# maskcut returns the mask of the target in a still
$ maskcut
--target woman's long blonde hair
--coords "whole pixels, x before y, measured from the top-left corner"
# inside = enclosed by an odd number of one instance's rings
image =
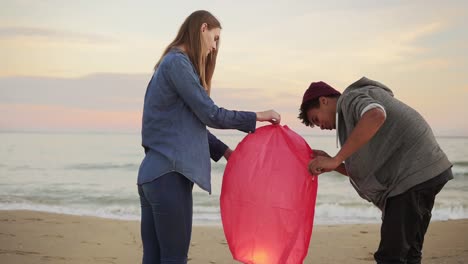
[[[186,52],[190,60],[195,67],[200,78],[200,82],[210,96],[211,82],[216,64],[216,60],[218,51],[219,41],[217,43],[217,47],[215,51],[211,51],[208,56],[205,56],[202,49],[204,44],[202,42],[200,29],[203,23],[207,24],[209,30],[216,28],[221,28],[220,22],[209,12],[204,10],[200,10],[194,12],[188,16],[181,26],[176,37],[168,46],[157,63],[154,68],[156,71],[164,56],[173,48],[179,46],[184,46]]]

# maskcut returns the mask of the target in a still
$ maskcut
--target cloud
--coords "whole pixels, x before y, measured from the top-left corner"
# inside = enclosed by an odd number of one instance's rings
[[[140,109],[142,105],[145,89],[150,76],[142,74],[94,74],[78,78],[60,78],[38,77],[4,77],[0,78],[0,103],[5,104],[21,104],[44,105],[80,108],[98,110],[110,110],[112,111],[128,109]]]
[[[102,72],[127,73],[145,73],[151,70],[165,46],[160,39],[156,39],[152,35],[130,34],[123,35],[101,34],[95,34],[89,30],[85,33],[58,30],[46,28],[24,27],[0,27],[0,57],[4,63],[0,63],[0,76],[12,76],[16,75],[62,77],[73,77]]]
[[[460,91],[466,94],[468,94],[468,85],[466,85],[460,89]]]
[[[147,84],[150,76],[142,74],[106,74],[102,73],[76,78],[12,77],[4,77],[0,79],[0,130],[15,130],[90,131],[139,131],[141,127],[141,114],[143,107],[143,100]],[[302,126],[297,118],[298,110],[305,87],[297,90],[274,90],[266,88],[255,88],[243,89],[216,86],[212,91],[212,98],[218,106],[234,110],[261,111],[271,109],[277,110],[282,115],[282,123],[297,131],[301,131],[305,133],[319,133]],[[416,101],[411,104],[430,120],[436,131],[442,128],[446,129],[453,128],[453,133],[466,130],[466,124],[448,121],[447,117],[451,111],[466,113],[462,103],[468,95],[468,86],[464,84],[459,86],[454,93],[456,97],[442,98],[436,94],[432,98]],[[428,91],[436,91],[423,85]]]
[[[0,120],[0,130],[29,130],[52,131],[137,131],[141,123],[141,111],[107,111],[88,109],[60,106],[48,105],[21,104],[0,104],[0,110],[3,114]]]
[[[112,43],[117,41],[115,38],[108,36],[100,34],[84,33],[62,30],[49,28],[29,27],[0,27],[0,40],[19,38],[40,39],[45,39],[51,41],[66,41],[70,42],[91,43],[98,43],[107,44]]]
[[[281,22],[269,21],[253,25],[249,30],[230,32],[224,36],[217,75],[221,78],[227,86],[240,87],[256,87],[267,86],[277,90],[290,89],[302,90],[311,80],[322,79],[347,83],[364,75],[373,75],[377,72],[391,71],[396,67],[400,73],[406,69],[413,72],[429,69],[453,68],[456,62],[447,57],[444,48],[439,46],[440,42],[431,39],[452,30],[457,21],[452,17],[453,12],[442,5],[437,13],[429,7],[423,9],[420,4],[401,2],[376,4],[365,2],[365,6],[372,6],[367,8],[355,8],[350,1],[349,5],[332,4],[331,8],[313,9],[308,6],[295,14],[282,17]],[[450,38],[446,41],[455,41],[460,38],[457,34],[454,40]]]
[[[284,112],[287,111],[295,111],[297,110],[302,99],[302,93],[297,93],[285,91],[271,90],[263,88],[258,88],[244,89],[220,87],[212,90],[212,98],[218,105],[229,109],[242,110],[262,111],[264,110],[273,109]]]
[[[74,129],[86,130],[86,128],[99,130],[114,129],[139,131],[141,124],[141,114],[146,87],[150,76],[142,74],[106,74],[102,73],[75,78],[17,77],[0,77],[0,111],[5,114],[0,117],[0,129],[49,129],[53,130]],[[213,90],[212,97],[218,106],[233,110],[260,111],[275,109],[281,114],[285,123],[299,124],[296,119],[298,105],[303,95],[288,91],[278,91],[266,89],[241,89],[222,87],[217,87]]]

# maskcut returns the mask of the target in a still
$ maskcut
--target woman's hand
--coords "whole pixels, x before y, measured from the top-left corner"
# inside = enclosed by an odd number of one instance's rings
[[[230,157],[233,151],[234,150],[232,150],[228,147],[225,152],[224,155],[223,155],[226,160],[229,160]]]
[[[266,121],[270,122],[273,124],[279,124],[281,120],[281,117],[279,113],[278,113],[274,110],[266,110],[268,111],[258,112],[256,114],[257,118],[256,120],[261,122]]]

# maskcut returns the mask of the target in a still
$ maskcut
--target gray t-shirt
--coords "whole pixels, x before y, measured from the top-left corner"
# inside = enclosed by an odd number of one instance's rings
[[[341,145],[344,144],[365,111],[373,107],[382,107],[386,115],[386,121],[372,139],[345,161],[345,165],[353,185],[361,197],[373,203],[383,211],[387,198],[398,195],[419,184],[434,178],[452,166],[446,155],[439,146],[430,127],[421,115],[413,109],[395,98],[391,90],[382,84],[363,77],[348,87],[340,97],[337,103],[337,132]]]

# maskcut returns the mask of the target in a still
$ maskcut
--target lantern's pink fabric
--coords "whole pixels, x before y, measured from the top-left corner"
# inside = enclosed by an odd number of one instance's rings
[[[269,125],[258,129],[244,138],[239,144],[230,157],[225,170],[220,200],[222,221],[227,242],[234,259],[249,264],[291,264],[302,263],[307,254],[312,231],[317,190],[317,177],[309,174],[307,168],[308,163],[311,159],[312,151],[304,139],[286,126],[276,125]]]

